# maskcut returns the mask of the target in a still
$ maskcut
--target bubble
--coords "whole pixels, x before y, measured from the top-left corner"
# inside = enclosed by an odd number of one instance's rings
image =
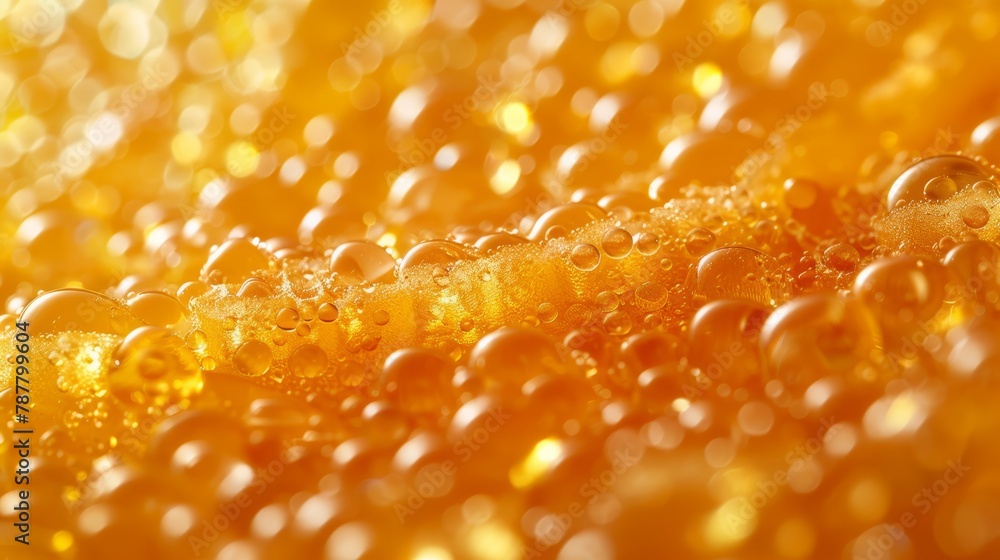
[[[887,201],[890,211],[900,205],[919,201],[936,202],[948,199],[958,191],[980,181],[989,179],[992,173],[974,160],[961,156],[948,155],[928,158],[915,163],[900,175],[893,184],[889,192]]]
[[[346,281],[356,283],[364,281],[375,283],[387,283],[395,281],[395,271],[396,263],[392,256],[387,253],[385,249],[373,243],[356,241],[342,244],[335,249],[331,257],[331,271],[339,275]]]
[[[529,240],[536,241],[558,237],[562,237],[574,230],[597,220],[606,218],[607,214],[597,205],[585,203],[571,203],[552,208],[541,215],[535,223],[528,235]]]
[[[580,270],[589,271],[596,269],[601,259],[599,250],[595,246],[588,244],[580,244],[575,246],[572,250],[570,258],[571,262]]]
[[[624,335],[629,333],[632,328],[632,323],[630,318],[627,313],[621,310],[617,310],[609,313],[603,318],[602,322],[607,332],[613,335]]]
[[[419,414],[439,413],[442,407],[451,403],[452,395],[451,379],[454,373],[455,364],[445,357],[431,350],[419,348],[409,348],[393,352],[386,360],[379,383],[387,399],[398,404],[405,410]]]
[[[450,278],[448,270],[442,267],[434,267],[432,271],[432,279],[437,285],[442,287],[446,287],[450,285]]]
[[[630,252],[633,246],[633,240],[631,234],[624,230],[619,228],[611,228],[604,236],[602,240],[602,248],[607,255],[612,258],[619,259],[626,257]]]
[[[399,269],[401,276],[414,267],[421,265],[434,265],[440,267],[444,267],[461,261],[470,259],[471,255],[465,247],[455,242],[443,240],[433,240],[420,243],[411,248],[402,259]]]
[[[111,390],[120,400],[140,405],[162,407],[181,402],[201,392],[203,386],[202,371],[194,354],[175,333],[162,327],[144,326],[133,330],[115,350],[113,358],[114,362],[108,373],[108,380]]]
[[[377,310],[373,315],[372,319],[374,324],[380,326],[384,326],[390,322],[390,316],[388,312],[384,310]]]
[[[777,305],[787,300],[791,292],[790,282],[784,269],[774,258],[757,250],[745,247],[726,247],[711,252],[700,259],[697,268],[697,284],[698,292],[710,300],[722,298],[744,299],[765,305]]]
[[[268,345],[256,340],[250,340],[243,343],[234,354],[233,363],[237,370],[244,375],[255,377],[263,375],[270,369],[272,360],[272,355]]]
[[[202,330],[194,329],[187,334],[186,343],[189,348],[195,351],[202,351],[208,347],[208,339],[206,334]]]
[[[841,272],[850,272],[856,269],[858,265],[860,257],[858,251],[853,246],[843,243],[836,243],[825,250],[823,254],[823,260],[825,264],[831,268]]]
[[[304,378],[313,378],[321,376],[328,369],[329,361],[325,351],[317,345],[311,344],[306,344],[296,349],[291,355],[288,360],[288,366],[289,370],[294,376]]]
[[[161,292],[143,292],[129,299],[127,305],[139,319],[148,324],[163,327],[174,327],[187,317],[187,309],[174,297]]]
[[[660,248],[660,240],[659,236],[649,233],[639,233],[635,246],[639,253],[645,256],[650,256],[656,253]]]
[[[124,335],[131,332],[142,324],[130,308],[111,298],[88,290],[68,288],[45,293],[33,299],[25,308],[19,317],[18,322],[29,322],[33,335],[75,331],[118,335]]]
[[[596,297],[596,303],[599,310],[603,312],[610,312],[616,310],[619,304],[619,299],[618,295],[611,291],[601,291]]]
[[[713,248],[716,242],[716,236],[709,230],[701,227],[697,227],[690,230],[685,237],[684,245],[688,252],[693,256],[701,256]]]
[[[635,301],[637,308],[641,311],[646,313],[658,310],[662,308],[666,305],[668,297],[668,291],[663,285],[653,282],[646,282],[635,289]]]
[[[278,311],[275,318],[275,323],[280,329],[287,330],[294,330],[299,323],[300,319],[298,311],[292,308],[285,307]]]
[[[800,179],[789,179],[784,184],[784,198],[787,205],[792,208],[801,210],[809,208],[815,203],[819,195],[819,186],[812,181]]]
[[[317,312],[319,319],[323,322],[331,322],[336,321],[339,315],[339,311],[335,305],[326,301],[320,305]]]
[[[556,308],[552,303],[544,302],[537,306],[537,316],[539,320],[545,323],[550,323],[556,319],[558,315],[558,312]]]
[[[958,189],[957,185],[953,179],[945,176],[946,177],[937,177],[929,180],[924,187],[924,194],[927,199],[934,201],[939,201],[947,199],[954,195]]]
[[[225,283],[236,283],[241,284],[258,272],[269,268],[269,259],[260,249],[249,240],[241,238],[227,240],[211,252],[201,272],[202,278],[214,284]]]
[[[266,282],[258,278],[249,278],[242,285],[237,295],[241,297],[262,298],[266,298],[275,295],[274,289]]]
[[[975,229],[980,229],[988,224],[990,217],[990,212],[982,206],[977,204],[973,204],[965,207],[961,212],[961,217],[964,223],[969,227]]]

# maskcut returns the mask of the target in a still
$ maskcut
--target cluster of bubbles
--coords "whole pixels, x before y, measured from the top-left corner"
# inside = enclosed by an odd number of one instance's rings
[[[14,355],[6,348],[0,376],[0,552],[19,558],[415,559],[630,558],[996,558],[1000,552],[1000,455],[994,442],[1000,420],[1000,230],[1000,105],[993,53],[1000,47],[1000,12],[988,3],[846,2],[833,7],[782,1],[396,0],[374,4],[323,2],[68,3],[23,0],[0,4],[0,33],[13,47],[0,64],[0,301],[0,332],[10,341],[19,321],[30,324],[33,547],[13,543]]]

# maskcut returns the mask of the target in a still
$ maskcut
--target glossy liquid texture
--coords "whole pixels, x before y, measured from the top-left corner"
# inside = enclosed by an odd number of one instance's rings
[[[18,320],[31,323],[31,547],[15,543],[15,345],[0,350],[0,557],[23,559],[590,559],[903,560],[1000,558],[1000,194],[999,5],[979,1],[485,0],[122,2],[0,1],[0,329],[13,342]]]

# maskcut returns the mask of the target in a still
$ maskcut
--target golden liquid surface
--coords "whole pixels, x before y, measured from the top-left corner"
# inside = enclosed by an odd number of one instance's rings
[[[1000,558],[1000,219],[1000,75],[1000,4],[974,0],[598,0],[184,1],[0,0],[0,356],[0,557],[23,559],[623,559],[627,558],[900,560]],[[20,354],[31,361],[29,422],[15,419]],[[19,429],[30,428],[30,483],[17,483]],[[17,542],[19,491],[30,490],[30,546]]]

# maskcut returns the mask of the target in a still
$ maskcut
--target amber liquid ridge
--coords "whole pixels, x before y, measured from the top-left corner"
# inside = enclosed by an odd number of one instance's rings
[[[12,559],[220,559],[603,560],[639,558],[829,560],[994,559],[1000,557],[1000,258],[1000,76],[1000,5],[993,1],[853,0],[477,0],[128,2],[0,0],[0,327],[4,341],[0,399],[0,557]],[[30,481],[18,475],[22,429],[30,430]]]

